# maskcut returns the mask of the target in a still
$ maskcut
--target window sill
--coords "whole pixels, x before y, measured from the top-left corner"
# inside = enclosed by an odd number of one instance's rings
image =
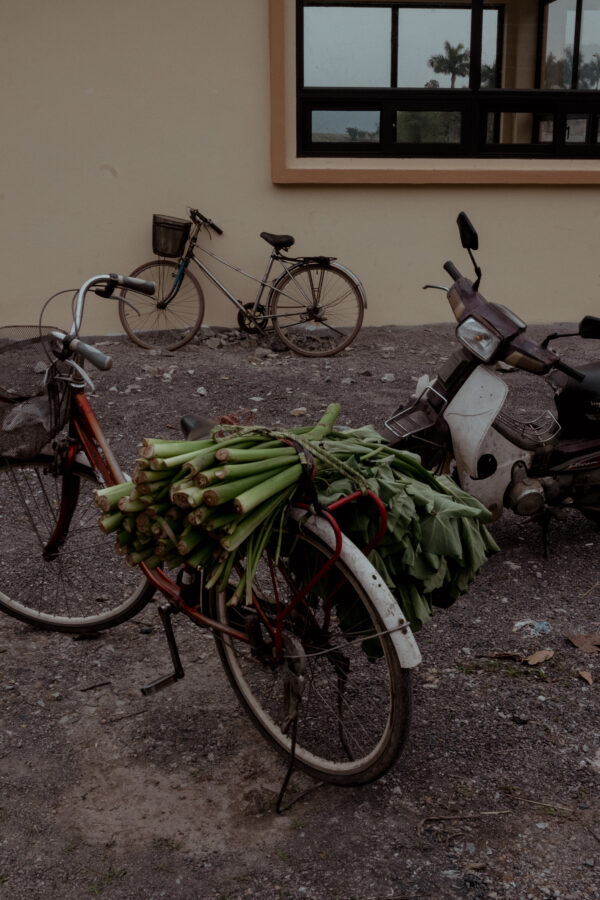
[[[583,185],[600,184],[600,161],[532,160],[515,159],[507,160],[458,159],[451,161],[440,159],[415,159],[405,158],[378,160],[351,158],[340,159],[324,158],[286,158],[279,148],[273,148],[271,164],[272,183],[277,184],[461,184]]]

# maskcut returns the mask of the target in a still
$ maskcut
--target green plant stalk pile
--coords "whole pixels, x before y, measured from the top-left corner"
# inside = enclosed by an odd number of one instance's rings
[[[368,557],[398,601],[414,631],[430,618],[433,605],[448,606],[463,592],[487,558],[498,549],[485,526],[490,514],[479,502],[458,488],[450,478],[431,475],[413,454],[391,448],[371,426],[339,432],[334,429],[340,406],[332,404],[316,426],[285,431],[246,426],[218,426],[208,438],[198,441],[143,440],[131,481],[96,491],[96,504],[102,511],[100,528],[116,537],[116,550],[132,565],[179,567],[185,562],[205,570],[207,587],[227,584],[236,560],[245,560],[244,573],[237,586],[234,599],[251,602],[251,586],[258,563],[268,544],[278,557],[283,523],[291,502],[307,497],[307,469],[312,467],[318,502],[324,506],[355,491],[373,491],[385,504],[388,517],[387,531]],[[335,512],[343,532],[360,547],[366,547],[380,528],[379,514],[367,495]]]

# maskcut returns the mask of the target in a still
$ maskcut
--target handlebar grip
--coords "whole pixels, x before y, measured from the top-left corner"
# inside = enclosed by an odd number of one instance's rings
[[[118,284],[126,288],[132,289],[144,294],[153,295],[155,290],[155,282],[147,281],[140,278],[128,276],[115,275],[114,277]]]
[[[560,371],[561,371],[578,382],[582,382],[585,378],[585,374],[578,370],[573,368],[567,364],[563,363],[561,360],[555,363],[554,367]]]
[[[218,234],[221,235],[223,234],[223,230],[210,219],[202,214],[198,209],[192,208],[190,211],[190,215],[193,221],[197,224],[202,224],[210,228]]]
[[[108,371],[112,366],[112,358],[94,346],[85,343],[78,338],[73,338],[68,341],[68,346],[71,351],[78,353],[98,369],[102,371]]]
[[[462,276],[460,272],[456,267],[451,261],[446,261],[443,266],[444,270],[449,274],[453,281],[458,281]]]

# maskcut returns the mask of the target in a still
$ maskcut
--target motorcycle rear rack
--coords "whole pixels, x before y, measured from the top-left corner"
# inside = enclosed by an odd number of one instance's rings
[[[540,416],[533,420],[524,422],[519,421],[504,413],[500,413],[494,421],[493,426],[498,432],[524,450],[536,451],[546,444],[553,443],[561,430],[561,426],[550,410],[546,410]]]
[[[443,395],[432,386],[428,385],[412,406],[401,409],[392,415],[384,424],[397,438],[406,438],[414,434],[425,430],[435,424],[448,401]],[[434,403],[430,403],[427,394],[435,395],[432,399]]]

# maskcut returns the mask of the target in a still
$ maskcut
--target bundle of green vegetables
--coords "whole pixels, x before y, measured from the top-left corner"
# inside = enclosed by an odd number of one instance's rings
[[[245,572],[236,589],[235,598],[250,602],[252,578],[268,543],[277,555],[283,521],[290,503],[307,495],[307,469],[311,469],[318,502],[324,506],[352,492],[372,490],[385,504],[388,517],[387,531],[369,557],[398,601],[412,628],[416,630],[431,616],[432,605],[449,605],[465,590],[487,557],[498,549],[485,526],[490,513],[446,476],[432,476],[413,454],[390,448],[371,426],[338,432],[333,428],[340,408],[333,403],[316,426],[285,431],[248,426],[218,426],[207,439],[196,441],[143,440],[131,481],[96,491],[96,503],[103,512],[99,523],[105,534],[116,533],[116,550],[132,565],[179,567],[185,562],[205,570],[208,585],[227,584],[235,560],[245,560]],[[345,505],[336,515],[344,532],[359,546],[367,546],[379,529],[379,518],[368,498]]]

